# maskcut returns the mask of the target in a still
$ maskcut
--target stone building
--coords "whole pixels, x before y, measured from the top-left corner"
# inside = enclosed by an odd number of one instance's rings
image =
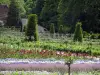
[[[6,5],[0,4],[0,20],[4,22],[6,22],[6,20],[8,12],[8,6]]]

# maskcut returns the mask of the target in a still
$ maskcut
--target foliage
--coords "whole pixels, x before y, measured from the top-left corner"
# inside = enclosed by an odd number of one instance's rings
[[[1,28],[0,31],[1,31],[0,34],[0,49],[2,49],[2,51],[6,51],[5,50],[9,52],[10,50],[14,50],[13,51],[24,49],[27,50],[34,50],[38,49],[39,50],[43,49],[44,51],[44,49],[47,50],[56,51],[54,50],[59,51],[64,51],[68,52],[69,51],[73,53],[84,53],[82,54],[86,53],[90,55],[92,54],[94,56],[99,56],[100,54],[100,50],[99,52],[100,46],[100,42],[99,44],[100,40],[98,39],[91,39],[91,40],[87,38],[85,38],[83,43],[77,42],[73,42],[73,41],[72,37],[67,37],[66,39],[66,36],[63,36],[63,39],[60,35],[59,37],[60,37],[59,39],[56,35],[54,39],[53,37],[51,40],[50,36],[47,36],[42,34],[40,35],[39,33],[40,41],[38,42],[28,42],[23,39],[25,39],[24,32],[19,32],[17,29],[16,31],[9,29],[5,29]]]
[[[44,6],[45,0],[36,0],[35,5],[36,6],[32,8],[32,13],[35,14],[33,13],[37,14],[38,18],[38,23],[41,24],[41,20],[40,16],[42,9]]]
[[[74,39],[74,41],[77,41],[82,42],[83,40],[83,35],[81,25],[83,24],[81,22],[77,22],[75,30]]]
[[[82,22],[83,26],[82,25],[83,30],[89,32],[91,31],[96,32],[100,32],[100,27],[99,23],[100,25],[99,19],[100,13],[99,15],[100,10],[99,12],[100,4],[99,6],[100,1],[98,0],[97,1],[83,0],[79,1],[79,0],[78,1],[76,0],[72,1],[74,0],[60,0],[59,2],[58,0],[57,13],[57,18],[54,19],[57,20],[57,26],[55,23],[56,27],[60,25],[69,26],[67,27],[71,28],[71,32],[73,32],[75,28],[75,23],[79,20]],[[47,24],[44,25],[46,28],[48,21],[51,23],[51,21],[49,21],[51,16],[49,17],[48,18],[49,14],[49,11],[54,9],[53,7],[48,10],[49,8],[47,10],[47,7],[49,6],[45,5],[42,11],[42,15],[44,19],[43,18],[44,22],[45,23]],[[50,3],[49,1],[48,5],[52,5],[54,3]],[[55,6],[54,6],[55,8],[57,7]],[[55,5],[57,5],[56,3]],[[45,15],[46,13],[46,17]],[[92,18],[93,17],[95,18]]]
[[[9,26],[13,26],[17,27],[21,26],[21,18],[20,14],[19,5],[17,1],[18,0],[11,0],[10,4],[9,9],[7,20],[7,21],[6,25]]]
[[[100,33],[98,36],[98,39],[100,39]]]
[[[9,6],[10,1],[8,0],[0,0],[0,4],[8,4]]]
[[[83,22],[82,23],[83,25],[82,26],[83,30],[89,33],[90,32],[92,31],[94,33],[99,33],[100,31],[100,21],[99,23],[100,17],[99,19],[100,13],[100,0],[93,1],[87,0],[73,0],[75,1],[71,0],[24,0],[25,2],[24,4],[23,0],[18,0],[20,1],[19,5],[20,9],[20,13],[22,17],[27,17],[27,15],[32,14],[30,13],[37,14],[39,18],[37,19],[40,21],[38,21],[40,25],[44,26],[45,28],[49,29],[50,26],[48,26],[52,23],[56,24],[55,25],[55,31],[58,31],[58,27],[61,25],[63,25],[63,26],[68,28],[68,32],[67,30],[66,33],[69,32],[74,32],[75,28],[75,25],[77,21]],[[9,0],[1,0],[0,3],[4,4],[8,4],[8,5],[10,4]],[[25,11],[26,9],[26,15],[22,15],[25,14]],[[25,5],[25,9],[24,8]]]
[[[23,32],[25,32],[26,31],[27,25],[24,25],[23,28]]]
[[[26,0],[25,3],[25,5],[26,15],[32,14],[32,10],[35,6],[35,0]]]
[[[83,31],[83,37],[86,38],[84,37],[89,37],[91,35],[85,31]]]
[[[99,16],[100,16],[98,8],[99,10],[100,6],[99,4],[100,2],[99,0],[95,1],[85,0],[80,0],[82,1],[78,0],[79,1],[75,0],[74,1],[72,0],[60,0],[58,10],[59,16],[59,20],[58,18],[59,23],[58,24],[66,25],[70,25],[71,28],[72,26],[71,32],[72,30],[72,33],[75,26],[75,22],[76,24],[77,20],[80,20],[82,22],[83,26],[82,26],[84,31],[91,32],[89,31],[98,32],[100,31],[99,26],[100,22],[99,21]]]
[[[55,32],[55,28],[53,23],[51,23],[50,28],[50,33],[54,34]]]
[[[53,38],[54,37],[55,29],[54,25],[55,24],[51,23],[50,28],[51,37]]]
[[[33,10],[33,13],[37,14],[38,16],[39,17],[43,7],[44,7],[44,4],[45,0],[36,0],[36,5]]]
[[[37,23],[37,15],[35,14],[30,14],[29,17],[27,27],[26,32],[26,36],[30,36],[29,37],[30,42],[32,40],[31,37],[34,36],[34,40],[37,41],[38,41],[38,36]]]
[[[13,71],[11,74],[9,71],[4,75],[10,75],[8,74],[13,75],[20,75],[18,74],[25,75],[59,75],[57,74],[61,72],[60,71],[58,72],[52,72],[40,71],[28,71],[30,72],[20,71],[21,72],[15,71],[17,72]],[[70,74],[79,75],[99,75],[100,73],[99,71],[91,71],[89,72],[73,72]],[[65,75],[67,75],[69,74],[65,72]],[[1,71],[0,74],[1,75],[3,75]],[[62,69],[62,68],[61,67],[61,69]],[[53,69],[52,68],[52,70],[53,70]]]
[[[100,34],[96,34],[92,33],[90,38],[93,39],[99,39],[100,38]]]
[[[94,34],[92,34],[91,37],[91,39],[96,39],[96,35]]]
[[[59,28],[59,33],[62,34],[63,32],[63,25],[60,25]]]
[[[75,28],[75,25],[77,21],[81,21],[83,25],[82,26],[83,30],[89,33],[90,32],[92,31],[94,33],[99,33],[100,31],[100,21],[99,23],[100,17],[99,19],[100,13],[100,0],[93,1],[87,0],[73,0],[75,1],[71,0],[24,0],[24,1],[22,0],[17,0],[20,1],[19,5],[20,9],[20,13],[23,17],[27,17],[27,15],[32,14],[30,13],[37,14],[39,18],[38,17],[39,23],[40,25],[44,26],[44,27],[49,29],[50,26],[48,26],[52,23],[56,24],[55,25],[55,31],[59,31],[58,30],[59,25],[63,25],[64,27],[68,27],[69,30],[65,33],[70,32],[74,32]],[[9,0],[1,0],[0,3],[3,4],[8,4],[8,5],[10,4]],[[23,14],[25,14],[26,9],[26,15],[24,15]],[[24,7],[25,5],[25,11]],[[25,3],[23,2],[25,1]]]
[[[25,4],[24,0],[17,0],[20,12],[21,17],[24,17],[26,13]]]
[[[49,29],[50,25],[49,27],[50,23],[54,23],[56,27],[56,31],[58,29],[57,26],[57,13],[58,15],[57,10],[59,0],[46,0],[44,4],[44,6],[41,12],[41,16],[40,14],[42,21],[42,25],[44,26]],[[47,26],[45,26],[45,25],[46,25]]]
[[[17,0],[18,6],[20,11],[19,11],[22,17],[25,15],[26,11],[24,7],[25,5],[24,0]],[[9,8],[9,6],[11,2],[11,0],[0,0],[0,4],[6,4]]]
[[[70,23],[70,18],[72,17],[67,16],[68,12],[68,7],[69,3],[68,5],[69,1],[67,0],[60,0],[59,3],[57,10],[58,14],[58,26],[62,25],[66,26],[70,25],[69,21]],[[67,20],[67,18],[68,18],[68,19]]]

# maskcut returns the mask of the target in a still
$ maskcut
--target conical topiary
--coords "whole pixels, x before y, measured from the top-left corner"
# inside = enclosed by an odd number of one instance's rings
[[[72,40],[82,42],[83,40],[83,32],[81,27],[82,23],[81,22],[77,22],[74,35],[74,39]]]

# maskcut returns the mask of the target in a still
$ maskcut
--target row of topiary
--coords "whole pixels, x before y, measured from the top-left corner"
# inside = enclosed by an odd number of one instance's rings
[[[27,26],[25,31],[26,33],[26,37],[27,35],[30,42],[32,40],[32,36],[34,36],[34,40],[37,41],[39,40],[38,35],[37,24],[38,26],[37,15],[35,14],[30,14],[29,17]],[[82,23],[81,22],[77,22],[74,35],[74,39],[72,40],[82,42],[83,40],[83,31],[81,27]],[[55,33],[55,28],[53,22],[50,26],[50,33],[53,34]],[[59,33],[62,34],[63,32],[63,28],[62,24],[59,28]]]

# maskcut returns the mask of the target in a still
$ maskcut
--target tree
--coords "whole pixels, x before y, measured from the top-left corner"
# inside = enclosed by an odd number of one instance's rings
[[[25,3],[27,0],[24,0]]]
[[[68,11],[68,7],[69,3],[68,5],[69,1],[70,0],[60,0],[59,3],[57,10],[58,14],[58,23],[59,27],[61,25],[66,25],[66,21],[67,21],[66,19]],[[70,19],[70,18],[69,17],[69,19]],[[67,23],[68,23],[69,22],[67,22]]]
[[[77,22],[76,25],[74,36],[74,41],[77,41],[82,42],[83,40],[83,35],[81,25],[83,24],[81,22]]]
[[[33,7],[34,9],[35,7],[35,0],[26,0],[25,3],[26,15],[32,14]]]
[[[26,11],[24,7],[25,5],[24,0],[19,0],[15,1],[19,3],[18,4],[21,16],[23,16],[26,12]],[[10,5],[11,0],[0,0],[0,4],[4,4],[8,5],[9,8],[9,3]]]
[[[77,21],[81,21],[83,25],[82,26],[83,30],[88,32],[92,31],[97,33],[100,32],[100,20],[99,22],[100,18],[100,9],[99,11],[100,7],[100,0],[95,0],[97,1],[91,0],[93,1],[89,0],[60,0],[58,7],[58,25],[65,25],[63,26],[68,25],[71,27],[71,32],[73,32],[75,28],[75,24]]]
[[[10,0],[9,12],[8,13],[7,21],[6,25],[8,26],[12,26],[19,27],[21,23],[20,24],[21,20],[20,11],[19,6],[17,0]]]
[[[30,37],[29,38],[29,41],[32,41],[32,36],[34,36],[34,41],[38,41],[38,39],[39,41],[38,36],[37,23],[37,15],[35,14],[30,14],[28,20],[28,22],[26,32],[26,36]]]
[[[100,7],[100,0],[95,0],[97,1],[91,1],[88,3],[86,3],[87,8],[84,9],[87,9],[84,14],[85,14],[85,18],[83,21],[81,18],[81,21],[83,25],[82,26],[84,31],[86,31],[90,33],[91,31],[95,33],[100,33],[100,9],[99,11]]]
[[[44,4],[45,0],[36,0],[36,4],[35,7],[32,8],[32,13],[35,14],[33,13],[37,14],[38,18],[38,23],[41,24],[40,14],[41,14],[42,9],[44,6]]]
[[[9,5],[10,1],[8,0],[0,0],[0,4],[5,4]]]
[[[17,0],[19,7],[21,17],[24,17],[26,13],[25,7],[25,3],[24,0]]]
[[[39,17],[43,7],[44,7],[44,4],[45,0],[36,0],[36,5],[33,13],[37,14],[38,16]]]
[[[49,27],[50,23],[54,23],[56,27],[57,25],[57,15],[58,15],[57,11],[59,0],[46,0],[44,4],[44,6],[41,12],[41,16],[40,14],[42,21],[42,25],[48,29],[49,29],[50,25]],[[56,29],[58,29],[57,26]]]

